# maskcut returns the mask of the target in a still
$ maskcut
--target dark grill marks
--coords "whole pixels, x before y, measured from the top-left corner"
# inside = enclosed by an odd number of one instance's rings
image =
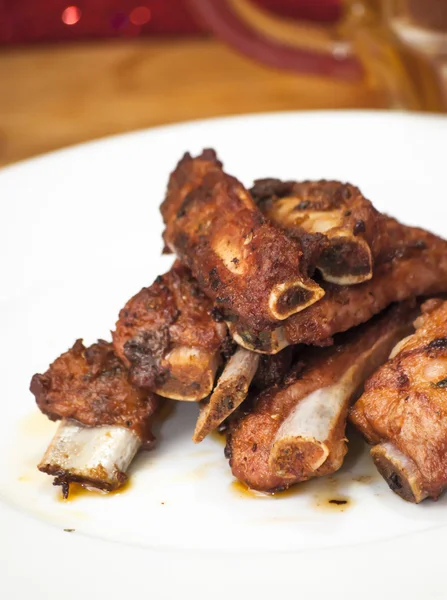
[[[144,332],[140,335],[126,342],[124,346],[124,353],[130,364],[130,377],[133,383],[139,387],[150,389],[157,383],[161,383],[167,373],[166,368],[161,366],[160,361],[167,354],[170,344],[170,338],[168,326],[151,332]]]

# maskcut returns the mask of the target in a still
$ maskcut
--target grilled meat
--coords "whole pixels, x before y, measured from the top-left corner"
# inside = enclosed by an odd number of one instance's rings
[[[259,393],[260,392],[276,384],[282,384],[284,380],[290,377],[291,369],[295,353],[299,355],[300,347],[289,346],[277,354],[269,355],[260,355],[259,367],[253,380],[253,385]]]
[[[369,323],[339,337],[334,346],[323,349],[310,349],[303,351],[291,374],[290,381],[281,386],[274,386],[260,395],[251,411],[232,423],[228,437],[226,453],[229,457],[233,474],[253,489],[272,492],[287,488],[291,485],[311,478],[332,473],[341,467],[346,450],[345,427],[348,408],[355,394],[367,376],[386,359],[393,345],[410,330],[415,311],[412,304],[394,307]]]
[[[194,442],[200,442],[213,430],[219,427],[247,398],[251,383],[259,391],[278,383],[282,382],[290,368],[292,360],[292,348],[290,347],[275,355],[261,355],[239,347],[229,359],[210,398],[201,403],[200,413],[193,437]]]
[[[62,485],[64,495],[68,495],[69,483],[75,481],[108,491],[121,486],[127,479],[125,472],[138,449],[142,446],[150,448],[155,440],[150,430],[154,415],[160,400],[153,394],[133,388],[129,383],[127,369],[114,353],[112,345],[102,340],[86,349],[81,340],[77,340],[71,349],[57,358],[45,373],[33,375],[30,388],[41,411],[52,420],[62,420],[58,430],[39,466],[40,470],[54,476],[56,485]]]
[[[187,152],[178,163],[174,171],[169,178],[166,196],[160,207],[161,214],[166,225],[174,222],[177,218],[177,214],[181,209],[184,203],[186,196],[194,189],[200,186],[206,174],[214,171],[221,172],[222,168],[222,164],[218,159],[215,151],[211,149],[204,149],[202,154],[194,158]],[[167,243],[166,252],[170,252],[170,247]],[[167,231],[165,232],[164,237],[166,242]]]
[[[203,440],[209,433],[220,425],[246,398],[250,385],[258,367],[260,356],[243,348],[238,348],[228,361],[210,398],[202,403],[199,416],[192,440],[197,443]]]
[[[436,499],[447,485],[447,302],[430,300],[422,306],[423,313],[415,322],[416,332],[400,342],[393,351],[392,356],[366,383],[364,393],[351,410],[350,417],[353,423],[373,446],[371,453],[377,468],[395,493],[411,502],[419,502],[428,497]]]
[[[30,390],[35,396],[38,407],[50,420],[73,419],[88,427],[94,427],[104,425],[118,425],[132,430],[146,443],[151,443],[150,422],[158,403],[156,396],[134,388],[129,383],[127,369],[115,354],[111,344],[101,340],[86,349],[81,340],[77,340],[73,347],[56,359],[45,373],[33,375]]]
[[[221,360],[221,347],[227,333],[225,323],[215,321],[212,303],[201,291],[188,269],[177,262],[168,273],[156,279],[150,287],[144,288],[126,304],[120,313],[113,339],[115,352],[128,367],[132,384],[142,388],[151,390],[162,396],[178,400],[197,401],[206,397],[213,389],[215,374]]]
[[[240,322],[259,331],[274,326],[291,315],[304,309],[319,300],[323,294],[322,289],[308,277],[300,244],[289,237],[282,231],[267,223],[248,192],[237,179],[224,173],[217,159],[209,160],[211,150],[194,159],[186,154],[171,175],[166,198],[160,208],[166,225],[164,236],[165,242],[191,270],[203,291],[215,302],[216,306],[227,320]]]
[[[264,353],[274,353],[291,344],[328,345],[332,343],[332,336],[367,321],[392,303],[416,296],[427,296],[447,292],[447,242],[423,229],[406,227],[389,218],[383,235],[387,241],[381,245],[377,257],[378,265],[371,280],[354,286],[340,286],[324,282],[325,297],[317,303],[298,314],[292,316],[280,327],[272,331],[263,331],[259,332],[231,324],[230,329],[235,341],[245,348]],[[394,240],[392,246],[387,242]]]
[[[262,179],[256,181],[251,191],[253,198],[265,216],[274,224],[285,229],[294,237],[300,239],[303,247],[307,253],[307,262],[320,270],[323,280],[342,285],[356,284],[371,279],[373,272],[373,245],[378,236],[381,223],[384,218],[361,193],[357,187],[335,181],[312,181],[297,182],[274,179]]]

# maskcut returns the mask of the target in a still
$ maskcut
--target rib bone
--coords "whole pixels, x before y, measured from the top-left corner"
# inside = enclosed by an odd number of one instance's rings
[[[374,277],[370,280],[355,286],[340,286],[324,282],[325,296],[318,302],[299,313],[291,316],[279,327],[271,331],[265,330],[259,331],[248,328],[245,324],[233,323],[230,328],[234,340],[247,349],[257,352],[272,354],[291,344],[326,345],[332,343],[332,336],[367,321],[375,314],[380,312],[393,302],[399,302],[415,296],[426,296],[444,293],[447,289],[447,241],[421,229],[406,227],[389,218],[387,238],[394,239],[394,248],[388,248],[379,266],[375,268]]]
[[[128,371],[113,351],[112,344],[101,340],[86,348],[81,340],[77,340],[71,349],[59,356],[43,374],[37,373],[32,378],[30,388],[41,411],[52,420],[62,421],[39,467],[40,470],[54,476],[56,485],[61,485],[65,498],[68,494],[70,481],[76,481],[87,486],[109,491],[117,488],[126,481],[125,471],[140,446],[149,449],[155,441],[151,429],[156,412],[160,405],[160,398],[154,394],[132,387],[129,381]]]
[[[155,387],[154,391],[161,396],[175,400],[188,401],[196,402],[206,397],[213,388],[215,375],[220,362],[220,355],[217,351],[213,354],[198,348],[190,348],[181,346],[172,350],[166,355],[165,359],[167,366],[167,375],[161,385]]]
[[[258,335],[246,329],[239,331],[236,329],[233,323],[227,322],[228,327],[234,341],[240,346],[250,351],[265,354],[277,354],[283,349],[291,345],[290,341],[287,339],[284,327],[279,327],[271,331],[265,330]]]
[[[221,345],[227,333],[225,323],[215,321],[212,315],[213,304],[202,292],[188,269],[176,262],[169,272],[157,278],[151,286],[143,289],[131,299],[121,311],[113,336],[114,350],[128,368],[132,383],[140,388],[154,391],[161,396],[177,400],[196,401],[206,398],[213,389],[215,375],[221,359]]]
[[[325,462],[329,454],[328,440],[353,390],[352,381],[352,368],[346,375],[335,385],[315,391],[301,401],[281,426],[276,435],[270,456],[270,466],[281,476],[287,476],[288,472],[294,471],[297,467],[304,471],[315,471]],[[302,466],[297,465],[298,456],[302,456]]]
[[[296,280],[278,284],[271,290],[268,302],[271,314],[279,321],[284,320],[290,316],[310,306],[316,302],[316,297],[321,298],[324,293],[317,294],[315,290],[315,285],[304,284],[302,280]]]
[[[258,367],[260,356],[242,348],[238,348],[226,365],[214,391],[211,396],[208,402],[202,404],[193,437],[193,441],[197,443],[201,441],[213,430],[217,427],[243,402],[247,395],[249,387]]]
[[[340,468],[347,450],[345,434],[345,428],[348,408],[366,377],[386,359],[395,343],[410,331],[417,310],[412,301],[394,307],[364,325],[338,337],[334,346],[322,349],[312,348],[298,350],[292,369],[284,379],[283,385],[275,385],[265,390],[254,400],[249,409],[231,422],[227,442],[227,454],[233,474],[253,489],[270,492],[280,490],[302,481],[334,472]]]
[[[341,466],[346,449],[344,435],[339,435],[344,429],[348,408],[355,393],[364,381],[387,357],[391,348],[401,336],[403,327],[390,324],[389,329],[383,333],[371,346],[367,347],[356,356],[352,357],[353,363],[346,365],[348,367],[336,382],[330,386],[317,389],[299,401],[280,427],[275,437],[269,459],[269,465],[278,476],[295,478],[297,473],[312,473],[321,468],[331,455],[331,470],[336,470]]]
[[[325,280],[340,285],[350,285],[369,280],[373,272],[373,256],[369,245],[377,235],[377,227],[382,217],[355,186],[334,181],[296,182],[284,182],[272,179],[257,180],[251,191],[261,210],[273,223],[292,232],[295,237],[307,236],[314,246],[314,252],[311,267],[318,269]]]
[[[328,234],[327,239],[327,246],[323,248],[316,265],[324,280],[339,285],[351,285],[358,284],[371,279],[373,275],[373,259],[371,251],[366,241],[356,237],[351,232],[341,229],[339,231]]]
[[[415,332],[396,346],[390,358],[366,382],[364,392],[349,412],[351,421],[373,447],[371,453],[378,469],[394,492],[406,500],[417,503],[427,497],[437,499],[447,487],[447,393],[447,302],[433,298],[422,305],[420,315],[414,322]]]
[[[39,470],[55,477],[54,485],[62,485],[64,497],[68,496],[70,482],[77,482],[85,486],[105,491],[112,491],[123,485],[127,479],[126,471],[141,445],[141,440],[137,434],[126,428],[119,426],[86,427],[76,421],[63,418],[42,460],[38,466]]]
[[[418,503],[425,499],[429,494],[423,488],[423,480],[420,472],[414,462],[404,454],[391,442],[376,445],[371,450],[371,455],[378,470],[392,490],[401,497],[409,502]]]
[[[166,198],[160,208],[166,225],[164,239],[167,247],[176,253],[180,260],[189,267],[204,293],[209,297],[228,320],[237,320],[260,330],[274,326],[291,315],[318,301],[324,293],[321,287],[309,278],[300,243],[265,220],[249,193],[240,182],[223,171],[220,164],[210,151],[206,151],[195,159],[186,154],[171,175]]]

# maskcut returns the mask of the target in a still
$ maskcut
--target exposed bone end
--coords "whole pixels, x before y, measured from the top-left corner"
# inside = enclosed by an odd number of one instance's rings
[[[407,456],[398,450],[394,444],[390,443],[382,443],[371,448],[371,455],[378,470],[389,486],[395,493],[408,502],[418,503],[425,499],[429,494],[424,490],[422,478],[421,474],[414,462]]]
[[[268,216],[275,222],[285,227],[300,227],[309,233],[325,233],[334,228],[340,227],[342,220],[341,212],[339,209],[329,210],[316,210],[309,206],[309,201],[305,199],[293,195],[291,196],[286,196],[275,201],[269,208],[267,212]]]
[[[199,416],[194,433],[192,438],[195,443],[199,443],[213,430],[217,427],[244,401],[248,393],[249,387],[258,367],[260,356],[242,348],[239,348],[228,362],[219,380],[215,390],[207,403],[202,404]]]
[[[112,491],[122,486],[127,480],[126,471],[141,445],[141,440],[137,434],[130,430],[120,426],[86,427],[76,421],[63,419],[60,424],[42,460],[38,466],[39,470],[55,477],[54,485],[62,485],[64,497],[68,496],[70,482],[77,482],[86,487],[107,491]]]
[[[268,354],[276,354],[286,347],[290,345],[290,343],[285,334],[285,331],[283,327],[279,327],[272,331],[265,330],[259,334],[255,334],[248,330],[236,331],[234,324],[228,322],[227,324],[234,341],[240,346],[255,353]]]
[[[298,402],[288,417],[283,421],[276,434],[269,458],[269,467],[278,475],[283,476],[288,473],[292,476],[302,477],[312,474],[324,464],[329,455],[330,449],[330,440],[356,383],[352,366],[336,384],[315,390]],[[292,396],[299,393],[299,384],[293,385],[288,390]]]
[[[281,477],[294,479],[301,478],[307,478],[307,474],[314,472],[324,464],[329,455],[329,449],[326,444],[312,437],[305,437],[291,436],[279,440],[275,443],[270,454],[269,461],[270,467],[274,469],[276,475]]]
[[[413,338],[413,334],[412,334],[408,336],[407,336],[398,342],[393,348],[389,356],[389,360],[393,359],[401,352],[408,341]]]
[[[290,282],[275,285],[270,294],[268,302],[271,315],[276,319],[283,320],[296,313],[301,311],[310,306],[322,298],[325,292],[321,287],[312,282],[305,283],[301,280],[297,280]]]
[[[318,259],[317,267],[326,281],[340,285],[351,285],[360,283],[370,280],[373,274],[373,260],[371,251],[366,241],[349,233],[338,232],[333,237],[329,237],[328,244],[324,249]]]
[[[196,402],[205,398],[209,395],[213,388],[216,371],[220,361],[220,356],[218,352],[213,353],[197,348],[182,347],[175,348],[169,352],[165,359],[168,366],[162,383],[157,386],[154,390],[160,396],[176,400]]]
[[[240,184],[235,187],[235,192],[238,198],[242,203],[244,206],[250,210],[254,210],[255,206],[253,199],[250,193]]]
[[[387,327],[382,327],[378,330],[378,336],[361,349],[357,344],[357,351],[351,355],[350,359],[339,375],[339,379],[329,386],[318,388],[304,397],[300,393],[301,386],[299,381],[291,385],[287,390],[291,400],[295,400],[295,405],[276,433],[270,453],[269,460],[270,469],[276,474],[282,476],[288,473],[303,478],[307,478],[335,471],[341,466],[346,450],[344,431],[348,408],[359,387],[375,368],[385,360],[391,347],[407,328],[407,324],[388,320]]]

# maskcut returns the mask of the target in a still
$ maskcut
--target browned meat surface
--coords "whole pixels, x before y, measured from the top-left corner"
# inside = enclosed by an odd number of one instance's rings
[[[256,401],[252,410],[233,422],[228,435],[226,453],[229,458],[233,474],[253,489],[271,492],[286,488],[295,483],[336,471],[341,465],[346,452],[345,427],[349,404],[366,377],[385,360],[394,344],[411,329],[411,322],[415,314],[412,303],[391,308],[383,315],[360,327],[339,337],[334,346],[324,349],[307,349],[302,351],[288,381],[283,386],[274,386],[261,394]]]
[[[253,385],[258,391],[262,391],[274,385],[283,383],[284,380],[289,373],[292,366],[294,352],[295,350],[293,346],[289,346],[277,354],[271,355],[261,355],[257,372],[253,380]]]
[[[143,289],[127,303],[120,313],[113,337],[115,352],[129,368],[131,380],[136,386],[152,390],[163,396],[179,400],[190,400],[197,401],[207,396],[213,388],[215,373],[221,359],[220,354],[222,343],[226,335],[226,325],[215,320],[212,303],[200,290],[188,269],[177,262],[168,273],[157,278],[151,286]]]
[[[201,185],[204,176],[209,172],[216,171],[220,172],[222,168],[222,164],[218,159],[215,151],[211,149],[205,149],[202,154],[194,158],[187,152],[178,163],[175,170],[169,179],[166,196],[160,207],[161,214],[166,225],[176,220],[178,212],[182,206],[186,197],[191,190]]]
[[[373,273],[373,260],[372,249],[374,241],[378,236],[383,217],[361,193],[357,187],[335,181],[306,181],[302,182],[282,181],[275,179],[264,179],[256,181],[250,192],[265,216],[274,224],[285,229],[293,236],[301,240],[304,248],[308,250],[308,263],[318,268],[325,280],[342,285],[356,284],[371,278]]]
[[[81,340],[77,340],[73,347],[55,360],[44,374],[37,374],[32,377],[30,389],[35,397],[39,409],[52,420],[73,419],[89,427],[97,427],[103,425],[118,425],[134,431],[147,446],[153,441],[151,430],[152,418],[159,404],[159,399],[153,394],[136,389],[129,383],[127,369],[114,353],[111,344],[101,340],[86,349]]]
[[[384,235],[385,241],[382,245],[378,239],[377,246],[381,248],[377,255],[378,265],[371,280],[354,286],[339,286],[329,283],[322,284],[326,292],[324,298],[301,313],[292,316],[279,328],[273,332],[261,332],[261,334],[242,328],[232,328],[233,337],[244,347],[260,352],[273,353],[290,344],[326,345],[331,343],[331,339],[334,334],[345,331],[368,320],[392,303],[414,296],[427,296],[447,292],[447,242],[440,238],[422,229],[403,226],[390,218]],[[394,238],[393,247],[388,242]]]
[[[202,290],[210,297],[227,320],[243,322],[259,331],[274,326],[289,316],[309,306],[322,297],[323,292],[317,284],[307,277],[307,270],[299,242],[290,238],[286,233],[267,223],[248,192],[238,180],[224,173],[217,161],[203,173],[203,156],[193,159],[187,154],[171,175],[166,199],[161,207],[166,227],[164,238],[168,247],[175,252],[183,263],[190,267]],[[197,172],[204,176],[195,188],[199,178]]]
[[[374,447],[371,452],[377,466],[392,490],[405,499],[416,503],[427,497],[437,498],[447,485],[447,302],[429,301],[422,306],[424,314],[415,321],[416,333],[400,343],[392,353],[393,357],[376,372],[366,383],[364,393],[352,409],[350,417],[354,424]]]

